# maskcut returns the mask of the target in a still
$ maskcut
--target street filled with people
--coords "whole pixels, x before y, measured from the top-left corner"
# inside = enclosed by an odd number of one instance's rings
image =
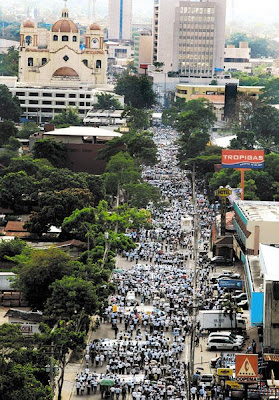
[[[123,251],[121,255],[125,268],[115,270],[111,278],[116,288],[114,295],[110,297],[108,306],[100,317],[100,323],[114,333],[114,339],[103,338],[93,339],[88,346],[85,358],[85,368],[76,378],[76,395],[91,395],[99,398],[148,400],[171,399],[187,399],[190,391],[193,398],[205,398],[209,395],[204,385],[198,386],[189,381],[189,349],[190,337],[194,338],[197,347],[203,334],[201,324],[193,319],[194,312],[193,295],[195,289],[198,308],[206,310],[219,309],[221,305],[218,293],[210,282],[212,266],[208,257],[210,234],[216,211],[215,206],[210,206],[202,180],[196,182],[197,194],[193,197],[192,184],[186,173],[178,167],[176,158],[177,148],[175,144],[177,133],[172,128],[153,128],[154,139],[158,147],[159,161],[156,166],[143,168],[143,179],[160,189],[163,203],[158,209],[151,204],[152,228],[127,232],[137,244],[136,250],[127,252]],[[198,250],[199,255],[194,269],[194,237],[193,220],[195,211],[198,213]],[[196,208],[192,201],[196,198]],[[194,280],[194,270],[197,276]]]

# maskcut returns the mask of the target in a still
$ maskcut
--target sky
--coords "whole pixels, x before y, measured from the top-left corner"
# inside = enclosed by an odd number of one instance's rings
[[[279,22],[279,0],[227,0],[227,9],[228,22],[231,18],[231,6],[234,1],[234,15],[236,19],[240,19],[245,22],[255,21],[267,24],[270,22]],[[62,0],[9,0],[5,3],[4,0],[0,0],[0,7],[6,8],[6,6],[11,7],[17,4],[38,6],[38,8],[50,8],[59,14],[60,10],[64,4]],[[133,6],[135,17],[139,15],[151,18],[152,16],[153,0],[133,0]],[[82,12],[86,12],[88,0],[68,0],[68,7],[71,9],[75,8]],[[97,14],[102,17],[107,14],[107,8],[108,0],[96,0],[97,4],[96,3]],[[170,4],[174,0],[169,0]]]

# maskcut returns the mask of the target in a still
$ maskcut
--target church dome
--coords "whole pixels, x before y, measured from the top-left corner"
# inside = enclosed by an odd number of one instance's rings
[[[35,28],[35,26],[34,22],[30,20],[27,20],[23,22],[23,27],[26,28]]]
[[[75,23],[72,21],[68,19],[59,19],[52,27],[52,32],[61,32],[70,33],[70,32],[74,33],[78,33],[78,29]]]
[[[90,25],[89,28],[91,30],[96,30],[100,31],[101,29],[101,27],[96,23],[94,23]]]
[[[78,76],[77,72],[73,69],[69,67],[61,67],[54,72],[53,76],[56,77],[78,77]]]

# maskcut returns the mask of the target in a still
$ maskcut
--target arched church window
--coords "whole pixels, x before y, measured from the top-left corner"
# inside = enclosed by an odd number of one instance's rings
[[[29,57],[31,58],[28,58],[28,66],[33,66],[33,58]]]
[[[54,35],[53,37],[53,41],[58,41],[58,35]]]
[[[69,40],[68,36],[67,35],[63,35],[62,37],[62,41],[65,42]]]
[[[45,65],[47,62],[47,58],[42,58],[42,65]]]
[[[100,69],[102,67],[102,63],[101,60],[97,60],[96,63],[96,68]]]
[[[72,42],[77,42],[77,36],[73,36],[72,40],[74,41]]]
[[[27,37],[26,35],[25,41],[28,46],[32,44],[32,38],[29,34]]]
[[[88,61],[89,60],[85,59],[81,61],[85,64],[84,65],[88,67]]]

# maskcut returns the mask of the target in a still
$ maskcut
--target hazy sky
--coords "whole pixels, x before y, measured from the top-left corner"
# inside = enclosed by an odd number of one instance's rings
[[[279,0],[227,0],[227,11],[228,21],[231,17],[231,6],[234,1],[234,15],[236,19],[240,19],[243,21],[255,21],[265,23],[272,21],[279,22]],[[51,9],[59,15],[60,11],[64,4],[62,0],[5,0],[0,0],[0,7],[7,8],[19,5],[24,6],[28,4],[34,7],[36,6],[42,10],[45,9]],[[133,5],[135,17],[139,14],[150,18],[152,17],[152,9],[154,1],[152,0],[133,0]],[[77,11],[86,12],[87,8],[88,0],[68,0],[68,7],[73,10],[75,8]],[[107,13],[107,8],[108,0],[97,0],[96,6],[98,15],[102,16]],[[173,0],[169,0],[170,4],[171,4]]]

